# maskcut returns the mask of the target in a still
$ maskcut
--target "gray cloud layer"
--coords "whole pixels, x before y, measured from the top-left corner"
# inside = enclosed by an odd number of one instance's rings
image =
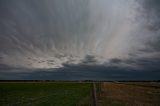
[[[0,71],[1,75],[0,78],[4,79],[17,73],[25,78],[30,78],[27,72],[34,73],[33,76],[39,78],[38,70],[44,69],[41,73],[45,73],[50,76],[54,76],[58,74],[59,78],[63,78],[74,77],[78,79],[83,78],[88,78],[82,76],[90,76],[89,78],[95,78],[103,79],[108,77],[113,74],[105,75],[108,73],[117,73],[121,78],[125,78],[133,73],[135,77],[139,73],[145,78],[152,78],[154,75],[159,76],[160,48],[160,19],[159,21],[160,13],[160,4],[159,0],[143,0],[139,1],[135,0],[66,0],[16,0],[12,1],[6,0],[0,2]],[[148,74],[142,74],[146,72],[154,73],[153,76]],[[24,72],[27,77],[19,74]]]

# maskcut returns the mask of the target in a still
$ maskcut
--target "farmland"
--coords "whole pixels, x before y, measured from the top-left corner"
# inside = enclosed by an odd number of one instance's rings
[[[97,84],[97,86],[100,90],[97,92],[98,98],[98,106],[160,106],[160,83],[158,82],[120,82],[116,83],[110,82],[103,82],[105,83]]]
[[[91,84],[89,83],[61,83],[43,82],[24,82],[26,83],[20,82],[9,82],[5,83],[4,81],[4,83],[0,83],[0,102],[1,106],[43,106],[74,106],[79,104],[88,105],[90,100],[86,100],[84,99],[89,99],[91,88]]]
[[[0,102],[1,106],[159,106],[160,104],[160,82],[72,82],[62,81],[58,82],[54,81],[40,81],[36,82],[32,81],[28,82],[29,81],[3,82],[4,81],[0,82]],[[94,97],[93,95],[95,95],[95,99]],[[92,88],[94,87],[95,89]]]

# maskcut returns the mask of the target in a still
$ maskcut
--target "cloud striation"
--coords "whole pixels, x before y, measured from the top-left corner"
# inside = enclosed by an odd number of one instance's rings
[[[3,1],[0,1],[0,71],[0,79],[43,79],[47,78],[52,79],[99,79],[103,80],[112,79],[156,79],[160,74],[158,70],[160,69],[160,19],[159,21],[160,13],[160,4],[159,0],[140,0],[142,1],[134,0],[16,0],[12,1],[7,0]]]

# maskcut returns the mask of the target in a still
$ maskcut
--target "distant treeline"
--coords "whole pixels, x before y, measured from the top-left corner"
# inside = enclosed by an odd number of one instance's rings
[[[0,82],[160,82],[160,80],[127,80],[113,81],[108,81],[102,80],[104,81],[89,80],[0,80]]]

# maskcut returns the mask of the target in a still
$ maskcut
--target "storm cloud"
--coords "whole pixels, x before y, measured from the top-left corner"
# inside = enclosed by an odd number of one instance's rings
[[[0,72],[0,79],[6,79],[10,77],[14,79],[42,79],[48,78],[63,79],[88,79],[86,78],[95,79],[108,79],[112,77],[119,79],[127,78],[136,79],[151,79],[155,76],[160,76],[159,70],[160,60],[160,4],[159,0],[85,0],[16,0],[12,1],[6,0],[1,0],[0,3]],[[43,73],[41,78],[38,73]],[[138,73],[141,75],[138,77]],[[148,73],[154,73],[152,75]],[[57,78],[53,77],[57,75]]]

